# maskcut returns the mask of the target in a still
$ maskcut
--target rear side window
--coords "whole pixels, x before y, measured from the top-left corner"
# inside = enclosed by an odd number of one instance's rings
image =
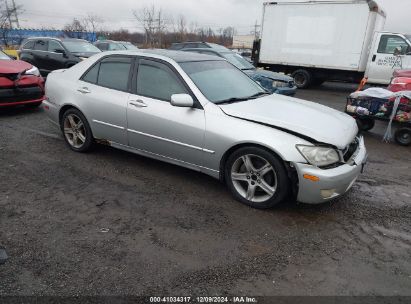
[[[37,40],[34,45],[34,50],[47,51],[48,48],[47,43],[46,41],[42,40]]]
[[[97,84],[105,87],[117,90],[123,91],[127,91],[131,65],[132,58],[124,58],[115,57],[111,58],[106,58],[100,62],[100,67]]]
[[[95,65],[94,66],[94,67],[89,70],[83,77],[82,80],[93,84],[97,84],[98,75],[100,66],[100,63],[99,63]]]
[[[27,42],[23,45],[22,49],[24,49],[29,50],[34,48],[34,43],[36,42],[32,40]]]
[[[170,101],[173,94],[189,93],[175,73],[169,67],[164,64],[148,60],[141,60],[138,68],[137,85],[137,95],[139,95],[161,100],[166,101]]]

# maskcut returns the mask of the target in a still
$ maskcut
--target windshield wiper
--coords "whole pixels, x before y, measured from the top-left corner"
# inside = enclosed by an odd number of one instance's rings
[[[253,95],[248,97],[248,99],[255,99],[261,96],[267,95],[271,95],[270,94],[269,92],[259,92]]]
[[[232,98],[230,98],[216,102],[214,103],[217,104],[227,104],[237,102],[245,101],[249,99],[248,97],[244,98],[234,97]]]
[[[266,95],[270,95],[270,93],[266,92],[259,92],[255,94],[247,97],[236,97],[230,98],[216,102],[214,103],[217,104],[227,104],[244,101],[255,99],[261,96]]]

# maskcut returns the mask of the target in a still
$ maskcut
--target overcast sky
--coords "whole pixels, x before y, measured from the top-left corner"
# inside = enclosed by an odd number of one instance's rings
[[[89,13],[101,16],[105,21],[105,28],[110,29],[116,29],[125,28],[132,31],[142,30],[133,17],[131,12],[153,4],[157,7],[176,18],[180,15],[184,15],[188,22],[196,22],[199,27],[210,27],[214,29],[233,25],[241,35],[251,32],[256,21],[260,23],[262,12],[262,3],[268,0],[118,0],[114,1],[102,0],[15,0],[17,4],[22,4],[24,12],[20,17],[21,26],[31,28],[46,27],[61,28],[75,17],[80,19]],[[411,33],[411,0],[377,0],[387,12],[388,16],[385,29],[391,31]]]

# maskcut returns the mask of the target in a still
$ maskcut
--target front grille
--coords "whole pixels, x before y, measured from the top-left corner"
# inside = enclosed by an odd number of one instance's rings
[[[354,138],[356,139],[349,145],[347,147],[343,152],[343,157],[345,162],[348,162],[352,157],[357,150],[359,146],[359,140],[358,138]]]
[[[14,88],[0,89],[0,103],[21,102],[40,99],[44,96],[44,93],[42,89],[38,86],[31,86],[29,87],[18,87]]]

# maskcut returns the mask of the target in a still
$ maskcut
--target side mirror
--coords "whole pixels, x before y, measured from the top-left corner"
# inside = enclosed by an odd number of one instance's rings
[[[173,106],[180,107],[193,107],[194,105],[194,101],[192,97],[188,94],[173,94],[171,97],[171,103]]]
[[[402,47],[399,46],[395,48],[394,51],[394,56],[400,56],[402,53]]]
[[[59,54],[63,54],[61,55],[66,56],[66,54],[65,50],[61,49],[55,49],[54,52]]]

